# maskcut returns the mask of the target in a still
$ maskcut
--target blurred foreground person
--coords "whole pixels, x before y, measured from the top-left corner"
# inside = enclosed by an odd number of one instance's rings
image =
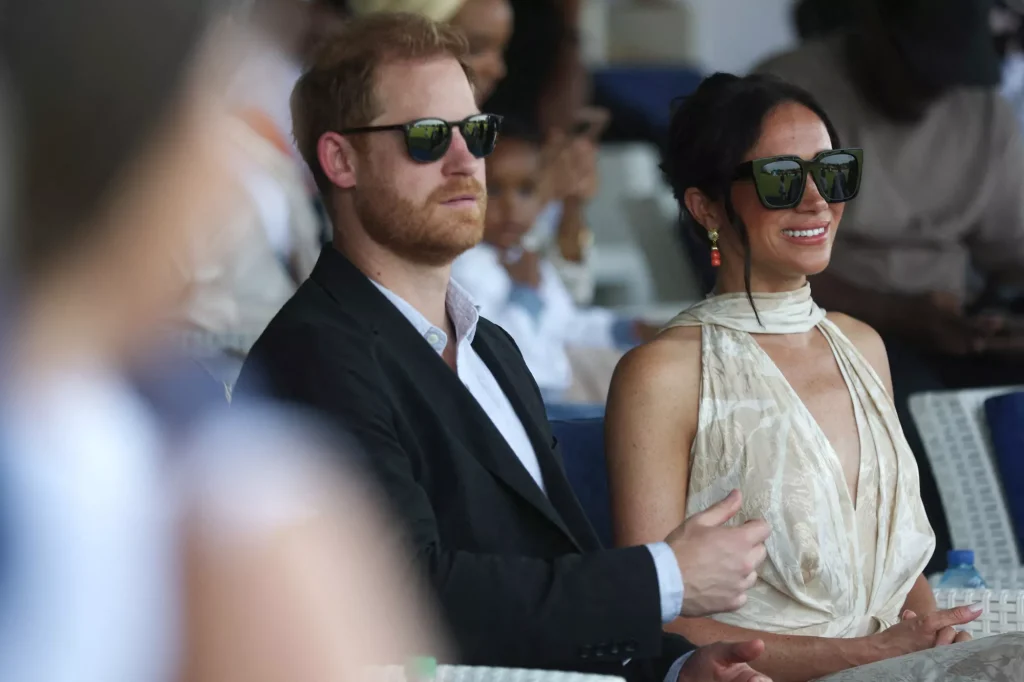
[[[321,215],[315,186],[294,146],[288,100],[292,89],[300,74],[305,52],[341,17],[322,0],[253,0],[251,6],[235,10],[235,21],[245,21],[252,30],[224,91],[230,116],[223,132],[232,170],[245,196],[220,230],[199,235],[181,266],[189,281],[189,300],[175,320],[179,346],[223,381],[232,384],[252,342],[310,272],[320,250],[325,224]]]
[[[0,144],[18,144],[4,159],[0,179],[17,183],[13,191],[0,184],[0,219],[3,265],[0,375],[0,666],[4,678],[24,682],[95,682],[355,680],[364,662],[403,661],[408,654],[438,651],[422,637],[412,584],[400,572],[394,541],[361,484],[348,483],[324,463],[328,440],[297,439],[310,428],[269,407],[220,415],[223,391],[217,383],[185,382],[175,390],[177,401],[194,409],[185,419],[162,407],[134,376],[159,341],[153,334],[184,294],[173,261],[199,230],[213,229],[229,216],[240,193],[223,166],[223,114],[214,96],[227,69],[222,54],[206,50],[210,22],[199,0],[158,2],[37,0],[6,11],[0,43]]]

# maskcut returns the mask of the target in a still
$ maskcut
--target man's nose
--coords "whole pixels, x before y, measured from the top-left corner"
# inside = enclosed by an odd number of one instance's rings
[[[452,139],[449,147],[443,159],[444,171],[449,174],[458,174],[467,175],[475,173],[480,164],[484,163],[483,159],[479,159],[471,153],[460,129],[454,128],[452,132]]]

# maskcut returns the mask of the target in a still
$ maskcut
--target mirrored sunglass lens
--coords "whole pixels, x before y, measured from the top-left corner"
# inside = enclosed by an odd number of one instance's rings
[[[498,131],[497,118],[485,115],[470,118],[462,125],[462,133],[470,152],[479,158],[486,156],[493,151],[497,137]]]
[[[859,164],[855,156],[844,152],[824,157],[820,162],[818,184],[823,196],[827,201],[834,202],[846,201],[856,193],[859,184],[860,174]]]
[[[436,161],[444,154],[450,140],[450,129],[446,122],[430,120],[431,121],[420,121],[412,125],[407,132],[407,142],[410,155],[417,161],[426,162]]]
[[[759,194],[770,207],[786,207],[794,205],[798,200],[802,191],[804,178],[800,164],[787,158],[765,163],[755,175]]]

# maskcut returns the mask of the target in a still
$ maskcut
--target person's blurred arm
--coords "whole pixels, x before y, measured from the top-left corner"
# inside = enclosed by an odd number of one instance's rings
[[[415,655],[445,656],[438,630],[425,609],[396,532],[354,471],[333,468],[324,444],[310,440],[311,425],[289,422],[283,414],[237,411],[186,454],[184,527],[186,610],[184,682],[286,682],[327,679],[349,682],[364,679],[364,665],[402,664]]]
[[[1024,143],[1019,125],[1009,104],[995,93],[992,98],[994,108],[992,158],[983,171],[990,174],[990,191],[985,211],[978,226],[969,239],[971,255],[976,266],[985,274],[995,278],[997,283],[1024,285],[1024,194],[1021,190],[1024,173]]]
[[[577,137],[568,142],[564,135],[559,134],[552,137],[548,145],[555,144],[562,148],[560,153],[550,154],[545,175],[554,180],[548,183],[548,191],[554,192],[558,214],[549,257],[572,294],[573,301],[579,305],[588,305],[593,299],[595,285],[588,260],[593,249],[593,236],[588,227],[586,217],[586,204],[596,195],[599,185],[596,144],[590,137]]]

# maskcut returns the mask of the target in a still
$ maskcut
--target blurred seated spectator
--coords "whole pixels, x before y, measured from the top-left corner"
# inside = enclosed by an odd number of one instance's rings
[[[303,177],[289,151],[282,143],[260,133],[252,124],[235,117],[226,126],[229,160],[234,175],[243,190],[244,200],[218,230],[199,233],[181,267],[189,285],[189,296],[176,319],[185,352],[207,362],[222,353],[242,359],[270,320],[312,270],[321,246],[321,224]],[[232,383],[241,364],[235,363],[235,371],[224,365],[210,368],[223,380]]]
[[[531,230],[542,206],[538,179],[541,174],[542,146],[539,137],[510,119],[487,165],[488,201],[483,242],[454,260],[452,276],[474,297],[483,316],[507,330],[518,345],[547,403],[604,403],[612,374],[621,352],[656,335],[657,328],[635,320],[622,319],[607,309],[577,307],[553,264],[542,252],[524,248],[523,239]],[[577,182],[561,220],[582,224],[582,206],[592,190],[592,179],[584,177]]]
[[[593,236],[586,223],[585,211],[587,202],[595,197],[599,189],[597,162],[597,142],[609,121],[609,113],[604,109],[589,107],[580,110],[569,133],[557,131],[550,134],[541,149],[537,194],[542,208],[530,231],[524,238],[524,246],[530,250],[542,251],[551,261],[576,304],[586,306],[592,303],[595,292],[595,283],[590,261],[593,250]],[[527,137],[539,142],[539,137],[530,133],[524,124],[518,124]],[[515,119],[509,119],[504,135],[509,136],[508,128],[515,135]]]
[[[322,240],[326,223],[319,212],[315,186],[292,141],[289,93],[301,74],[302,53],[337,16],[324,2],[309,3],[296,0],[257,0],[245,20],[255,36],[243,46],[241,63],[226,89],[226,99],[235,119],[227,125],[230,164],[247,200],[218,231],[202,233],[180,266],[189,282],[189,297],[175,321],[179,327],[181,350],[196,358],[220,379],[232,384],[248,349],[267,324],[313,268]]]
[[[1002,92],[1016,112],[1019,124],[1024,128],[1024,6],[1004,0],[997,0],[992,15],[992,29],[995,35],[996,47],[1002,59],[1003,64],[1002,75]]]
[[[848,30],[855,21],[857,0],[799,0],[794,4],[793,13],[793,19],[800,39],[805,41],[822,38],[831,34]]]
[[[485,110],[524,121],[547,135],[556,130],[568,131],[573,123],[576,112],[590,100],[590,79],[580,57],[580,20],[582,0],[509,0],[513,13],[514,25],[505,54],[507,74],[485,101]]]
[[[860,5],[855,28],[805,45],[759,67],[808,89],[834,117],[835,126],[845,142],[869,151],[860,200],[851,205],[836,239],[833,261],[828,271],[812,280],[816,297],[826,309],[848,313],[880,331],[889,349],[897,408],[922,472],[922,494],[938,539],[937,558],[948,548],[948,533],[934,481],[908,410],[907,396],[921,390],[1024,383],[1024,324],[1002,312],[982,317],[972,306],[978,291],[972,285],[972,266],[981,280],[998,285],[1020,279],[1024,271],[1024,145],[1012,109],[998,92],[999,64],[989,25],[989,3],[969,0],[876,0]]]
[[[384,12],[405,12],[419,15],[438,22],[448,23],[460,30],[466,38],[468,50],[466,60],[474,75],[474,91],[478,104],[485,102],[506,74],[505,52],[513,31],[513,12],[509,0],[351,0],[350,7],[355,16]]]

